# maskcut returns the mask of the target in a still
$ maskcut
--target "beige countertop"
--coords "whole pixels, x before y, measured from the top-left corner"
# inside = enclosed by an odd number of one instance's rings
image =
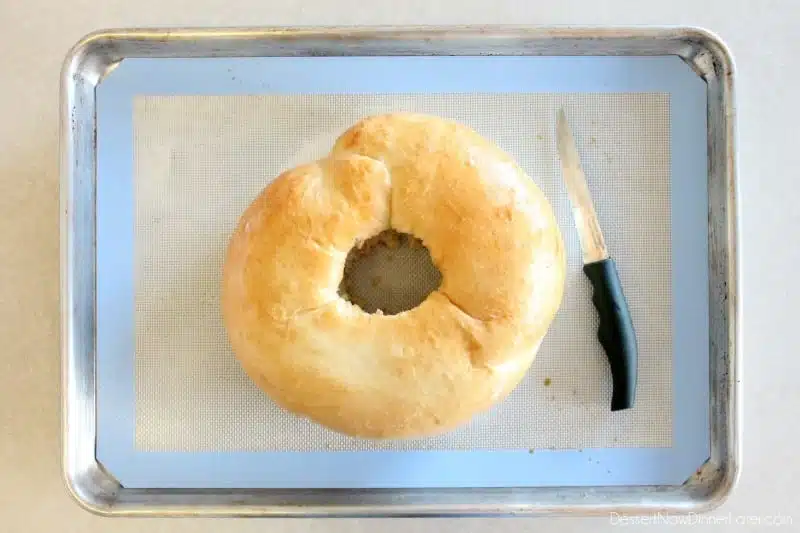
[[[792,528],[800,528],[800,463],[795,452],[800,428],[794,417],[800,408],[797,308],[800,292],[795,282],[800,256],[797,233],[800,221],[794,197],[800,193],[800,152],[795,131],[800,116],[796,94],[800,81],[796,52],[800,43],[795,24],[800,6],[792,0],[736,0],[649,2],[634,0],[531,2],[520,0],[473,1],[469,0],[408,0],[404,2],[349,0],[334,2],[314,0],[276,2],[213,0],[152,0],[91,2],[84,0],[11,2],[0,2],[0,28],[5,46],[0,56],[0,211],[3,219],[0,230],[0,388],[0,531],[118,532],[241,531],[371,530],[394,531],[495,531],[527,529],[593,530],[616,527],[609,517],[573,520],[488,520],[292,521],[103,519],[85,512],[70,500],[61,481],[59,441],[58,195],[57,140],[59,67],[68,48],[85,33],[103,27],[183,25],[281,25],[505,23],[526,24],[675,24],[703,26],[719,34],[731,46],[737,65],[738,130],[744,318],[744,463],[740,484],[730,499],[711,515],[765,524],[774,516],[792,517]]]

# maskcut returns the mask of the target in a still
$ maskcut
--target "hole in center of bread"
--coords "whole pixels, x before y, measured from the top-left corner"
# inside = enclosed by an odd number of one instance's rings
[[[397,314],[415,308],[423,302],[429,294],[440,286],[442,278],[441,272],[436,268],[427,249],[420,240],[411,235],[390,230],[386,230],[355,247],[348,254],[345,265],[343,278],[339,288],[339,294],[368,313]]]

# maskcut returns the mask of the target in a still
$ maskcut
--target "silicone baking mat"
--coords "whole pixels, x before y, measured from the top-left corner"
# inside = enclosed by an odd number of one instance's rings
[[[670,218],[670,98],[665,93],[591,94],[425,94],[201,96],[142,96],[134,100],[135,297],[136,313],[136,447],[145,451],[315,450],[426,449],[455,450],[670,446],[672,433],[672,322]],[[324,156],[342,131],[365,115],[394,111],[417,111],[446,117],[470,126],[508,151],[543,189],[554,206],[569,256],[565,300],[530,372],[509,398],[462,428],[433,438],[381,441],[349,438],[283,411],[250,382],[239,367],[227,343],[219,308],[220,276],[226,242],[241,212],[268,182],[285,169]],[[604,355],[596,339],[597,323],[589,284],[581,270],[581,253],[561,175],[552,129],[557,107],[564,106],[573,127],[602,224],[628,296],[640,346],[639,386],[634,410],[610,413],[610,376]],[[385,263],[383,268],[408,269],[401,263]]]
[[[708,193],[705,83],[677,57],[294,57],[125,59],[97,87],[96,277],[97,459],[128,488],[285,488],[621,486],[681,483],[709,457],[709,303]],[[227,239],[242,210],[269,181],[284,169],[324,154],[338,134],[367,113],[412,109],[446,116],[472,126],[516,157],[553,203],[568,251],[569,272],[564,303],[526,379],[506,400],[460,429],[434,438],[380,442],[347,438],[280,410],[244,376],[228,346],[218,310],[219,275]],[[636,407],[629,411],[610,413],[610,378],[605,357],[595,337],[596,323],[553,140],[555,111],[563,105],[572,125],[611,253],[616,257],[639,337],[641,363]]]

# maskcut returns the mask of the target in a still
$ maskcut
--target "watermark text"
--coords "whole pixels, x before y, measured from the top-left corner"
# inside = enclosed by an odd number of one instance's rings
[[[694,513],[680,514],[658,513],[643,515],[629,515],[612,511],[609,515],[610,524],[623,526],[628,525],[721,525],[764,526],[790,526],[794,523],[791,516],[778,513],[779,514],[753,515],[728,513],[718,514],[702,514]]]

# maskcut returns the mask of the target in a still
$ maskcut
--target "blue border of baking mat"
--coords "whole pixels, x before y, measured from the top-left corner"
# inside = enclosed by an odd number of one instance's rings
[[[678,57],[536,57],[526,56],[440,57],[302,57],[178,59],[126,59],[97,87],[97,458],[123,486],[133,488],[359,488],[584,486],[680,484],[709,457],[709,377],[706,86]],[[196,453],[136,451],[135,438],[133,223],[133,146],[132,103],[135,95],[200,95],[331,93],[376,93],[440,92],[665,92],[670,94],[671,151],[673,306],[673,446],[668,448],[622,448],[536,451],[401,451]]]

